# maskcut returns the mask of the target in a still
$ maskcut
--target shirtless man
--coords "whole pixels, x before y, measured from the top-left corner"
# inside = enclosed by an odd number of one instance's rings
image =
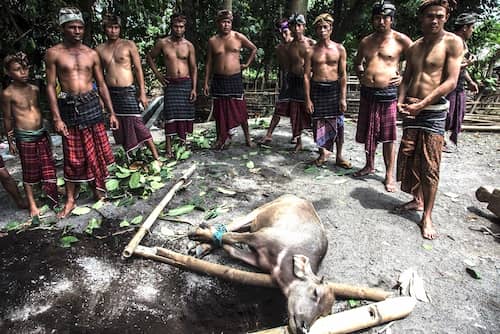
[[[70,214],[75,206],[76,183],[91,182],[91,186],[97,199],[103,198],[105,189],[105,179],[108,175],[107,166],[114,162],[114,158],[105,129],[103,112],[99,100],[100,95],[110,115],[110,124],[112,129],[118,129],[118,123],[104,79],[99,57],[97,52],[82,44],[84,32],[84,21],[81,13],[77,8],[67,7],[59,10],[59,21],[63,34],[63,42],[49,49],[46,56],[47,94],[56,131],[62,135],[64,158],[64,175],[66,182],[66,192],[67,200],[63,209],[57,216],[63,218]],[[58,97],[56,94],[56,81],[60,83],[62,90]],[[94,79],[97,85],[99,94],[92,88]]]
[[[106,85],[107,84],[114,110],[119,122],[119,128],[113,132],[116,143],[123,146],[127,155],[142,144],[145,143],[151,152],[154,159],[158,159],[158,154],[149,129],[145,126],[141,116],[141,109],[139,105],[139,100],[144,108],[147,107],[148,101],[146,96],[144,80],[140,57],[136,46],[134,42],[120,38],[121,28],[121,21],[120,17],[110,14],[105,14],[102,22],[107,41],[96,47],[96,50],[99,55],[105,74]],[[137,91],[134,81],[137,83],[139,93],[136,97]]]
[[[446,123],[446,129],[451,131],[450,139],[456,146],[458,142],[458,135],[461,131],[461,126],[465,115],[466,105],[466,97],[464,88],[466,80],[469,87],[474,94],[478,94],[478,86],[472,79],[466,68],[475,62],[475,56],[468,51],[467,42],[472,36],[474,29],[474,25],[477,19],[475,14],[471,13],[461,13],[455,21],[454,33],[462,39],[464,48],[464,55],[456,88],[446,97],[450,102],[450,108]],[[445,140],[445,148],[447,146]]]
[[[197,95],[196,89],[197,85],[197,68],[194,45],[184,38],[187,20],[185,16],[178,14],[171,15],[171,35],[158,40],[153,48],[147,56],[147,60],[156,77],[164,85],[164,110],[166,145],[166,154],[168,158],[172,158],[173,154],[172,149],[171,138],[177,134],[182,143],[186,143],[187,133],[193,133],[193,124],[195,116],[195,110],[194,105]],[[166,67],[166,76],[162,75],[158,70],[155,60],[162,53],[164,63]]]
[[[287,80],[288,70],[290,65],[288,57],[288,48],[293,39],[288,23],[288,19],[284,19],[279,22],[278,26],[281,42],[276,47],[275,51],[279,67],[280,67],[280,90],[274,113],[271,120],[269,127],[265,136],[260,140],[260,144],[268,144],[272,142],[272,134],[279,122],[281,116],[290,117],[289,107],[288,84]]]
[[[233,16],[231,11],[226,10],[222,10],[217,13],[217,23],[218,33],[209,39],[208,46],[205,78],[203,91],[207,97],[209,93],[209,81],[212,76],[210,91],[213,98],[213,111],[216,122],[217,134],[217,140],[214,149],[223,149],[228,139],[230,139],[235,128],[241,125],[244,133],[247,146],[251,147],[254,145],[251,140],[247,121],[248,117],[244,95],[244,90],[242,78],[242,71],[250,66],[254,59],[257,51],[256,46],[244,35],[238,32],[232,30],[232,24]],[[240,62],[240,50],[243,48],[250,50],[250,54],[246,62],[242,64]]]
[[[344,140],[344,114],[347,108],[346,97],[347,92],[346,51],[342,45],[334,42],[330,39],[333,26],[333,18],[328,12],[320,15],[312,22],[320,41],[312,49],[308,49],[305,59],[304,70],[304,89],[306,110],[312,117],[314,139],[319,148],[319,157],[314,161],[317,166],[324,164],[333,151],[334,144],[337,143],[336,160],[336,165],[345,168],[351,168],[351,164],[342,157],[342,148]]]
[[[395,6],[385,1],[374,3],[372,10],[372,25],[375,31],[361,40],[354,63],[355,70],[361,84],[361,94],[356,136],[356,141],[365,144],[366,164],[362,169],[354,173],[355,178],[375,173],[375,154],[378,143],[383,143],[383,154],[386,171],[384,183],[386,191],[391,192],[397,191],[393,175],[395,159],[395,142],[397,138],[397,90],[401,80],[399,73],[399,66],[400,58],[408,49],[412,42],[410,38],[399,32],[392,30],[391,26],[393,22],[395,13]]]
[[[288,75],[289,103],[289,110],[292,129],[292,133],[293,139],[296,143],[295,148],[295,152],[301,151],[302,147],[301,136],[302,130],[311,128],[311,115],[306,111],[304,89],[304,61],[307,55],[308,50],[312,48],[316,41],[304,36],[306,20],[302,14],[293,14],[289,19],[289,25],[292,32],[293,40],[288,48],[287,56],[290,65]]]
[[[4,62],[5,69],[12,82],[2,93],[1,99],[4,116],[5,128],[8,134],[8,140],[11,154],[19,153],[22,166],[24,186],[29,206],[30,217],[39,216],[40,212],[33,193],[33,185],[42,183],[42,188],[47,197],[51,200],[53,206],[57,204],[58,199],[56,169],[54,163],[47,130],[43,127],[42,116],[39,106],[39,88],[28,82],[29,76],[29,66],[26,54],[20,52],[5,57]]]
[[[463,51],[463,44],[460,38],[454,34],[444,30],[444,26],[450,15],[454,2],[443,0],[423,0],[418,10],[423,37],[417,40],[410,48],[407,55],[407,65],[400,88],[398,100],[398,109],[403,115],[403,135],[398,155],[397,170],[397,179],[402,182],[400,187],[404,191],[414,196],[413,200],[399,207],[400,210],[424,210],[421,222],[422,236],[428,239],[435,239],[437,235],[431,217],[437,191],[439,179],[439,172],[446,117],[448,111],[449,103],[444,97],[456,87]]]

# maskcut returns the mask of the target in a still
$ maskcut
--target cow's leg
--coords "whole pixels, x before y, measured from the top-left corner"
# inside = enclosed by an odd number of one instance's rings
[[[256,252],[250,251],[249,251],[237,248],[232,245],[227,244],[222,246],[225,251],[232,257],[240,260],[246,263],[255,267],[258,267],[257,256]]]

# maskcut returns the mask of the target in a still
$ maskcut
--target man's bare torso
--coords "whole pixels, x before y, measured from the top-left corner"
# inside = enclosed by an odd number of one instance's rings
[[[213,58],[213,70],[215,74],[228,75],[232,75],[241,72],[240,57],[240,51],[242,47],[242,43],[239,37],[239,32],[232,31],[225,35],[218,35],[211,37],[209,41]]]
[[[439,40],[434,43],[427,43],[421,38],[415,42],[409,50],[408,54],[407,67],[412,73],[411,81],[408,87],[407,96],[415,98],[422,99],[429,95],[433,90],[441,84],[446,77],[445,68],[448,56],[448,50],[454,42],[456,44],[456,36],[446,31],[443,36]]]
[[[365,67],[363,76],[360,79],[361,84],[368,87],[373,87],[382,88],[387,87],[392,79],[399,76],[399,65],[400,57],[404,51],[405,47],[403,38],[400,33],[394,31],[388,36],[380,36],[374,33],[364,38],[360,50],[365,61]]]
[[[134,82],[134,76],[132,70],[132,60],[131,51],[133,42],[126,40],[120,39],[112,43],[104,43],[99,45],[96,49],[100,57],[103,68],[105,72],[105,76],[106,84],[111,87],[126,87],[132,85]]]
[[[98,60],[98,56],[96,52],[90,48],[84,45],[80,45],[76,47],[66,48],[63,44],[59,44],[48,50],[49,55],[55,59],[56,73],[62,88],[62,91],[73,94],[80,94],[85,93],[93,89],[93,81],[94,75],[93,70]]]
[[[14,119],[14,123],[16,128],[24,130],[39,130],[42,126],[42,116],[39,107],[39,100],[38,102],[39,91],[38,87],[28,84],[24,87],[16,87],[11,85],[3,91],[3,97],[7,100],[10,105],[12,115]]]
[[[321,43],[314,46],[313,49],[311,59],[311,69],[313,73],[312,80],[319,82],[326,81],[336,81],[339,77],[338,72],[338,68],[340,57],[340,50],[341,46],[337,43],[331,42],[326,46]]]
[[[190,73],[189,62],[190,42],[183,38],[177,41],[169,37],[167,37],[160,40],[163,57],[167,72],[166,76],[170,78],[176,78],[189,77]]]
[[[314,41],[311,39],[304,36],[301,40],[295,39],[291,42],[288,51],[288,57],[290,65],[290,72],[291,72],[298,76],[302,76],[304,73],[304,61],[307,50],[311,48],[314,44]]]

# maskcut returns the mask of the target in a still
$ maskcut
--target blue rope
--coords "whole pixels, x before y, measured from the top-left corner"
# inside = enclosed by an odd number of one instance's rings
[[[227,229],[225,225],[223,224],[217,224],[215,225],[216,229],[212,236],[214,242],[218,247],[222,247],[222,238],[223,234],[227,232]]]

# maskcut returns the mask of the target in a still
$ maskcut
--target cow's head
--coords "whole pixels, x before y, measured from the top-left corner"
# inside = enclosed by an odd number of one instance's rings
[[[303,255],[296,255],[293,257],[295,281],[289,286],[288,293],[288,305],[289,327],[290,331],[294,334],[300,334],[307,333],[314,322],[321,316],[328,315],[331,311],[334,301],[334,295],[333,288],[326,283],[320,278],[313,273],[309,262],[309,258]]]

